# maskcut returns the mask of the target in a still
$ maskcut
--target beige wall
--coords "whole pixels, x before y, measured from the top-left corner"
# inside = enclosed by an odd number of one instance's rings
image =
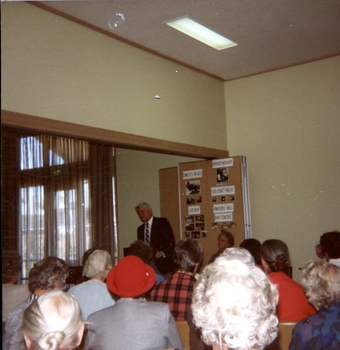
[[[231,156],[240,155],[247,156],[249,166],[250,192],[253,236],[261,241],[271,238],[278,238],[285,241],[289,247],[294,268],[294,278],[299,279],[298,267],[302,267],[308,259],[316,259],[314,247],[322,233],[336,229],[340,230],[340,56],[252,77],[225,83],[225,91],[228,138],[228,149]]]
[[[197,160],[192,158],[153,153],[123,149],[117,149],[116,155],[117,157],[117,192],[118,212],[119,242],[119,253],[122,257],[124,247],[128,247],[137,237],[137,228],[141,223],[134,209],[137,204],[141,202],[148,202],[152,207],[155,216],[160,216],[159,174],[159,169],[174,167],[178,166],[179,163]]]
[[[84,27],[24,2],[6,2],[1,4],[2,29],[2,109],[123,132],[200,146],[225,150],[227,145],[223,82],[208,77]],[[162,99],[155,99],[154,95],[159,95]]]

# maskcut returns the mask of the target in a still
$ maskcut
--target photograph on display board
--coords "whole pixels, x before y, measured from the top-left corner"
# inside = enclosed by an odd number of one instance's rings
[[[196,200],[197,203],[201,203],[202,201],[202,197],[200,196],[198,196]]]
[[[200,232],[198,231],[193,231],[191,234],[191,238],[196,239],[200,238]]]
[[[186,195],[195,194],[200,194],[200,181],[187,181],[186,184]]]
[[[194,216],[190,215],[189,216],[185,216],[185,222],[188,223],[193,223],[194,221]]]
[[[196,221],[204,222],[204,215],[196,215],[195,218]]]
[[[196,230],[204,230],[205,228],[205,227],[204,223],[196,223]]]
[[[186,200],[186,204],[195,204],[195,198],[189,197],[187,197]]]
[[[228,176],[229,178],[228,172],[228,168],[220,168],[216,169],[216,177],[217,185],[223,185],[228,184]]]
[[[208,236],[208,232],[206,231],[202,231],[202,238],[204,238]]]
[[[186,230],[193,231],[194,229],[194,224],[186,224],[185,226]]]

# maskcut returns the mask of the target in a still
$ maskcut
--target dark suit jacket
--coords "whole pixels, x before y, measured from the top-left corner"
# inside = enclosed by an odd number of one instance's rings
[[[154,259],[154,262],[157,268],[162,274],[166,274],[173,271],[173,252],[175,244],[175,240],[172,228],[167,218],[159,218],[153,217],[153,222],[151,228],[151,240],[150,244],[154,252],[155,255],[156,251],[161,251],[167,256],[158,259]],[[145,225],[144,223],[137,228],[137,239],[143,241],[144,241],[144,235]]]

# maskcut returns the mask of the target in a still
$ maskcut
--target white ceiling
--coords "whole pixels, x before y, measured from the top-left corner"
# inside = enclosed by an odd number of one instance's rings
[[[275,70],[338,55],[340,54],[340,0],[120,0],[107,0],[105,1],[40,1],[35,4],[109,35],[151,52],[225,81]],[[238,46],[218,51],[178,32],[162,23],[183,16],[187,16],[237,43]]]

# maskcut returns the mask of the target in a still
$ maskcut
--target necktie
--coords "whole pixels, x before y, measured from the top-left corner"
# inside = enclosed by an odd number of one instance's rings
[[[150,236],[149,227],[149,223],[144,224],[146,225],[145,230],[145,241],[148,243],[150,243]]]

